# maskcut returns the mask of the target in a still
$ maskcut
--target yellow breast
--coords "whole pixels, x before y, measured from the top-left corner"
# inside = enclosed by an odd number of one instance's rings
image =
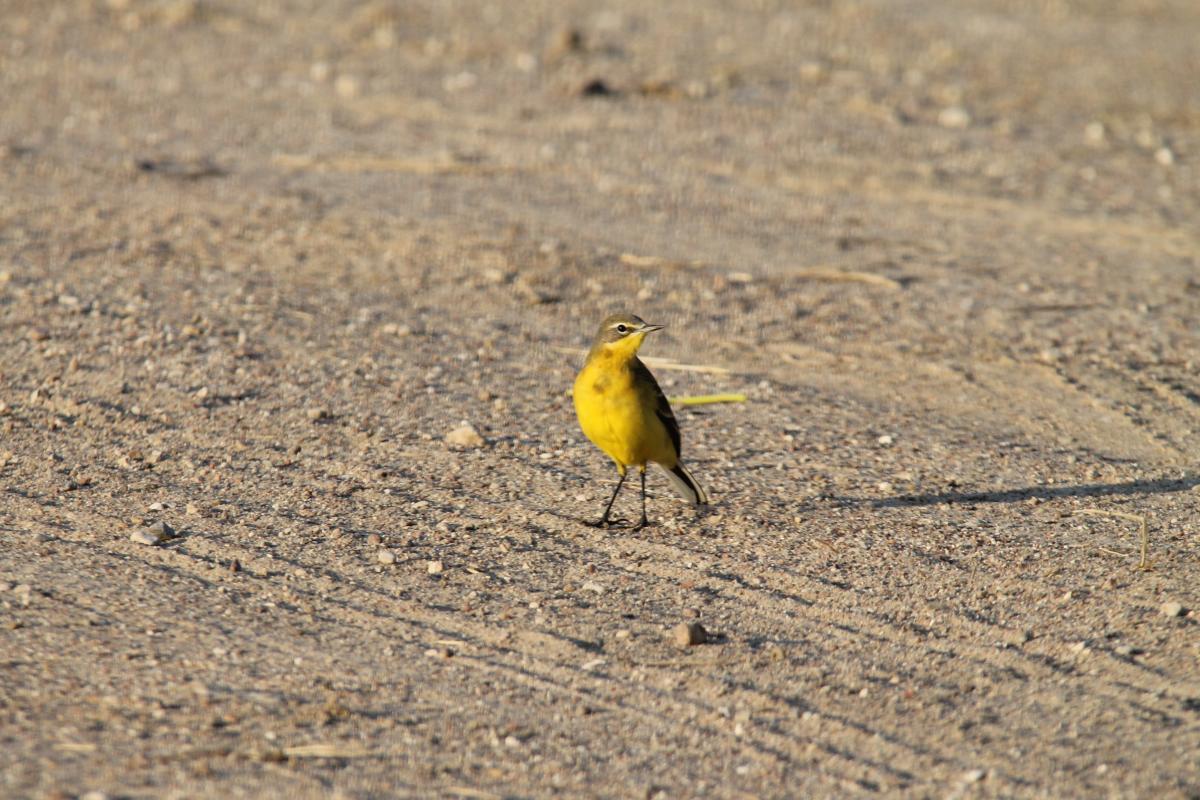
[[[586,436],[622,468],[654,461],[670,467],[677,461],[667,429],[655,413],[654,398],[645,394],[634,382],[631,370],[613,359],[599,358],[590,361],[576,378],[573,394],[575,407],[581,427]]]

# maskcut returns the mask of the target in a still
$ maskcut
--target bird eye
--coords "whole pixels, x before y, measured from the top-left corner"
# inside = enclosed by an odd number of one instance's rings
[[[624,323],[616,325],[616,331],[622,334],[627,333],[629,329]]]

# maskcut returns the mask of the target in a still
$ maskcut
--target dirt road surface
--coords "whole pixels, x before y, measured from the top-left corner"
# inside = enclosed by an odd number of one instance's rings
[[[223,0],[84,0],[0,4],[0,797],[290,797],[1200,797],[1200,471],[1200,92],[1200,7],[1189,0],[689,2],[227,2]],[[670,326],[643,350],[670,396],[744,392],[746,403],[678,408],[687,459],[715,503],[693,512],[653,472],[649,530],[592,530],[616,475],[576,428],[568,389],[595,324],[618,309]],[[712,634],[709,644],[677,648],[670,630],[697,620]],[[466,422],[482,441],[446,442]]]

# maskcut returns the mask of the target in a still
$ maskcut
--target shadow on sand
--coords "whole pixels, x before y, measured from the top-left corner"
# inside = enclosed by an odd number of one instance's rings
[[[878,508],[894,508],[963,503],[1008,503],[1019,502],[1032,498],[1048,500],[1072,497],[1097,497],[1159,494],[1189,491],[1200,484],[1200,476],[1151,479],[1126,482],[1054,486],[1037,486],[977,492],[947,492],[931,494],[905,495],[873,501],[873,505]]]

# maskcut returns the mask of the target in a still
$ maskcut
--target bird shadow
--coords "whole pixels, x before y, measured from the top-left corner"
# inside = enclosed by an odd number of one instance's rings
[[[1200,476],[1148,479],[1123,482],[1049,486],[1033,486],[987,491],[959,491],[905,495],[869,501],[874,508],[898,508],[944,504],[1011,503],[1020,502],[1033,498],[1044,500],[1097,497],[1162,494],[1189,491],[1200,485]]]

